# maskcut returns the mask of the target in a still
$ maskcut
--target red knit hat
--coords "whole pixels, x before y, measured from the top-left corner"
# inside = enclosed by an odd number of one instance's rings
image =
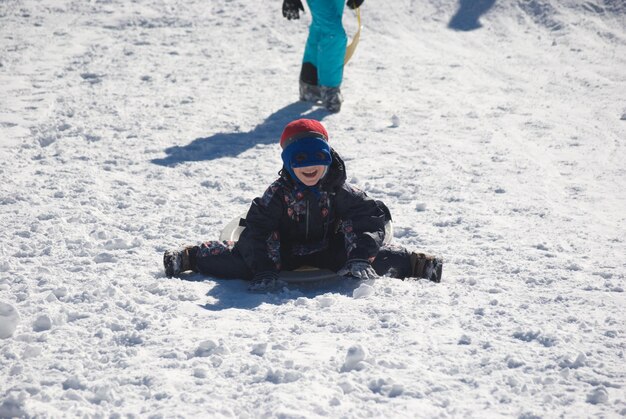
[[[298,139],[303,138],[319,138],[328,142],[328,134],[325,128],[319,121],[310,119],[299,119],[291,122],[285,127],[280,139],[280,144],[283,149]]]

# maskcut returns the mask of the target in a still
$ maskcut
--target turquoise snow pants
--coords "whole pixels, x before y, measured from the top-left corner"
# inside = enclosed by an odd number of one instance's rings
[[[345,0],[307,0],[312,17],[312,22],[310,26],[303,59],[303,70],[300,78],[307,83],[330,87],[337,87],[341,85],[343,74],[344,59],[347,45],[347,37],[342,24],[342,18]],[[309,73],[316,68],[317,73],[316,77]],[[312,64],[313,69],[309,69]]]

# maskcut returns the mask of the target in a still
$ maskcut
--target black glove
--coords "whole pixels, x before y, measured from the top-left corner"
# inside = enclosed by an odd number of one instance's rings
[[[260,293],[269,292],[281,289],[285,284],[277,278],[279,278],[278,272],[272,271],[264,271],[255,274],[248,288],[248,290],[252,292],[256,292]]]
[[[295,19],[299,19],[299,10],[304,12],[304,9],[301,0],[283,0],[282,11],[283,16],[289,20]],[[364,0],[359,0],[362,2]]]
[[[364,0],[347,0],[347,1],[346,5],[351,9],[355,9],[360,7],[362,4]]]
[[[348,260],[344,266],[336,273],[340,276],[350,276],[354,277],[358,279],[375,279],[379,277],[371,265],[367,260],[359,259],[351,259],[353,260]]]

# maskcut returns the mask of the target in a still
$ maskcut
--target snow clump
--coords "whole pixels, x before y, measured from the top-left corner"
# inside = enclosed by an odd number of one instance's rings
[[[18,323],[19,323],[19,315],[15,307],[8,303],[0,302],[0,339],[5,339],[11,337],[15,331]]]
[[[45,315],[42,315],[38,316],[33,325],[33,330],[36,332],[40,332],[48,330],[50,330],[52,326],[52,322],[51,318],[47,315],[43,314]]]
[[[358,288],[353,291],[353,298],[357,299],[361,298],[365,298],[371,296],[375,291],[373,287],[369,285],[365,284],[361,284]]]
[[[357,344],[352,346],[348,349],[344,363],[341,370],[344,372],[355,370],[360,370],[364,368],[363,360],[367,357],[367,351],[359,344]]]

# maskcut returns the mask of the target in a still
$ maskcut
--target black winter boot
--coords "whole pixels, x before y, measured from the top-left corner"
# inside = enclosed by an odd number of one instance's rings
[[[193,248],[190,246],[177,250],[169,250],[164,253],[163,261],[165,270],[166,277],[172,277],[186,271],[192,270],[190,260],[189,251]]]
[[[317,68],[311,62],[304,62],[302,65],[299,80],[299,96],[301,100],[315,103],[321,100],[320,88],[318,82]]]
[[[438,283],[441,281],[443,260],[434,256],[422,253],[412,252],[410,256],[412,272],[413,276],[420,278],[428,279],[431,281]]]
[[[343,98],[339,87],[334,87],[320,86],[321,100],[324,106],[329,112],[336,113],[340,111],[343,100]]]
[[[299,82],[299,97],[301,101],[311,102],[315,103],[321,100],[320,86],[310,84],[301,80]]]

